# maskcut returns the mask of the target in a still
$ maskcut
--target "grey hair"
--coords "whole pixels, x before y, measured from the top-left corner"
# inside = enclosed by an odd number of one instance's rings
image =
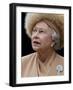
[[[56,30],[51,30],[53,31],[52,35],[52,39],[54,43],[54,46],[53,46],[55,50],[58,50],[60,47],[60,36],[59,32],[54,31]]]

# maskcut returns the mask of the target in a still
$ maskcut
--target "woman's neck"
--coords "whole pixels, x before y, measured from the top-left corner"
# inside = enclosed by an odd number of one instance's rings
[[[38,51],[38,54],[37,52],[39,60],[43,62],[44,64],[46,61],[48,57],[48,61],[50,59],[54,51],[54,49],[53,48],[49,48],[47,49]]]

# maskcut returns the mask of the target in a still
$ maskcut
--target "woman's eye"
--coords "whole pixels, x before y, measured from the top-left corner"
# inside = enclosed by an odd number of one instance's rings
[[[33,32],[31,33],[36,32],[38,31],[35,29],[31,31]]]
[[[41,30],[34,29],[33,28],[32,33],[36,33],[36,32],[40,33],[44,33],[46,31],[39,29]]]
[[[45,31],[41,30],[38,32],[42,33]]]

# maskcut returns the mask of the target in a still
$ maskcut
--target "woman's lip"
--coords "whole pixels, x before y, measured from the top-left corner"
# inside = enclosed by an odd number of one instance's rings
[[[37,41],[33,41],[33,43],[38,44],[39,44],[41,43]]]

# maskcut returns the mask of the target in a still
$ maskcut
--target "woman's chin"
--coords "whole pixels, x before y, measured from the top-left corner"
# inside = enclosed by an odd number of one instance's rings
[[[34,51],[39,51],[41,49],[38,47],[32,47]]]

